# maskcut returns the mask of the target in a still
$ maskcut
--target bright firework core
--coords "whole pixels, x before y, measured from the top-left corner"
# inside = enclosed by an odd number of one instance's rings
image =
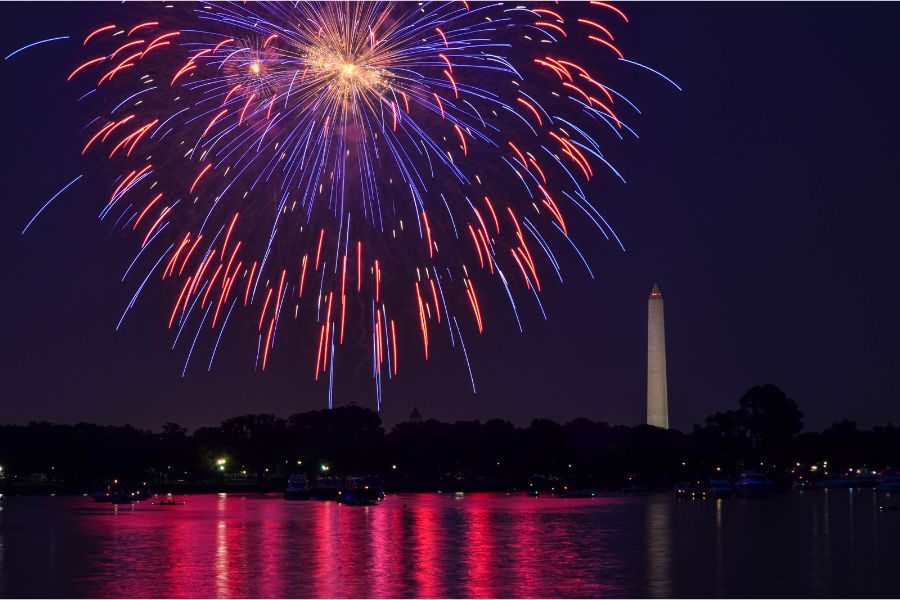
[[[345,98],[351,95],[362,93],[373,93],[385,85],[385,77],[382,71],[367,64],[367,56],[347,56],[338,51],[321,48],[312,48],[307,53],[305,58],[309,68],[314,77],[331,86],[338,97]]]

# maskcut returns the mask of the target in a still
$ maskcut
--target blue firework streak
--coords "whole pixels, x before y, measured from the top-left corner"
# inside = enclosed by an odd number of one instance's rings
[[[93,108],[82,153],[93,164],[102,156],[113,175],[100,216],[116,230],[132,232],[141,245],[123,276],[144,269],[119,326],[151,282],[159,280],[174,298],[164,320],[174,335],[173,347],[186,340],[184,374],[207,338],[210,370],[228,324],[238,321],[254,328],[256,369],[266,370],[277,341],[295,335],[310,358],[310,375],[327,380],[331,405],[336,356],[368,355],[380,408],[382,382],[398,375],[400,365],[420,361],[400,356],[400,334],[408,351],[418,345],[426,361],[436,340],[458,349],[476,390],[463,333],[483,333],[491,308],[481,301],[498,286],[521,331],[520,305],[532,300],[542,316],[542,273],[548,270],[562,283],[563,262],[553,248],[561,244],[594,277],[573,235],[589,225],[621,246],[621,242],[584,190],[600,170],[622,179],[604,155],[601,141],[636,136],[619,110],[638,115],[637,107],[597,75],[598,68],[637,67],[670,79],[622,55],[611,29],[628,21],[622,10],[602,1],[567,7],[494,3],[262,3],[213,3],[162,11],[157,19],[105,25],[77,38],[91,55],[67,75],[72,84],[88,86],[78,102]],[[589,54],[590,65],[575,57]]]

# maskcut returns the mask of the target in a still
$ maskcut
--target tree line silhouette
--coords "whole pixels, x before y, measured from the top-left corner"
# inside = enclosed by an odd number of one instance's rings
[[[795,464],[828,461],[835,473],[851,467],[894,468],[900,464],[900,430],[891,424],[862,431],[851,421],[841,421],[820,432],[803,432],[803,412],[777,387],[772,384],[752,387],[740,400],[736,409],[714,413],[689,433],[646,426],[616,426],[580,418],[562,424],[546,419],[535,419],[524,429],[504,420],[442,422],[416,418],[385,430],[377,412],[353,405],[296,414],[284,419],[268,414],[251,414],[229,418],[216,427],[202,427],[191,433],[174,423],[166,423],[158,433],[129,426],[61,425],[43,422],[0,426],[0,488],[53,486],[64,491],[87,491],[106,480],[145,481],[162,489],[169,486],[220,488],[237,485],[278,488],[289,473],[304,472],[311,476],[365,474],[381,475],[388,490],[515,490],[569,486],[576,489],[620,487],[627,484],[660,487],[717,473],[734,475],[747,469],[784,477]]]

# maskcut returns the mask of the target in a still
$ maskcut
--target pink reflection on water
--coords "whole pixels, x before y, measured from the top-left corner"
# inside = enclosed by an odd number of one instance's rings
[[[310,543],[308,547],[316,556],[315,568],[313,571],[314,595],[320,598],[327,597],[331,598],[337,595],[334,591],[335,579],[335,563],[336,559],[333,535],[333,521],[335,505],[331,503],[324,503],[318,510],[318,518],[315,527],[308,534]]]
[[[900,536],[900,521],[876,509],[881,500],[869,489],[830,494],[784,494],[764,501],[732,500],[719,503],[676,501],[669,494],[585,499],[529,498],[522,496],[468,494],[462,499],[433,494],[393,496],[373,508],[347,507],[332,503],[284,501],[279,495],[194,496],[184,506],[160,507],[146,502],[133,506],[102,505],[80,497],[4,497],[0,512],[0,597],[459,597],[489,595],[506,597],[898,597],[900,575],[886,567],[896,562],[896,541]]]
[[[217,597],[229,597],[231,596],[228,584],[229,580],[230,566],[228,562],[229,554],[229,542],[227,536],[227,524],[224,513],[226,509],[227,496],[221,495],[217,499],[216,506],[217,518],[215,526],[216,534],[216,549],[214,562],[215,576],[215,588]]]
[[[426,505],[415,512],[413,552],[413,562],[415,566],[416,596],[429,598],[440,597],[444,589],[441,579],[441,563],[444,558],[442,554],[442,536],[437,510],[434,506]]]
[[[491,562],[494,555],[494,541],[488,520],[489,514],[486,508],[481,505],[467,512],[469,520],[467,536],[468,542],[465,550],[467,558],[468,571],[466,595],[479,598],[494,597],[492,581]],[[472,501],[481,504],[480,499],[476,499]]]
[[[578,513],[599,515],[612,500],[564,500],[476,494],[464,496],[424,495],[392,496],[375,507],[349,507],[330,502],[286,501],[276,495],[213,495],[188,497],[186,506],[157,507],[148,502],[117,508],[80,498],[60,499],[82,545],[67,550],[77,554],[78,569],[73,573],[70,594],[91,597],[441,597],[574,596],[615,594],[615,586],[598,584],[598,573],[614,564],[596,543],[603,536]]]
[[[522,513],[520,524],[513,531],[514,536],[513,557],[514,562],[522,567],[520,576],[516,582],[514,596],[528,596],[531,590],[537,589],[539,582],[537,578],[538,574],[537,570],[541,568],[541,563],[543,552],[539,549],[542,542],[540,535],[539,524],[534,505],[526,504]],[[527,498],[528,503],[541,502],[540,498]]]

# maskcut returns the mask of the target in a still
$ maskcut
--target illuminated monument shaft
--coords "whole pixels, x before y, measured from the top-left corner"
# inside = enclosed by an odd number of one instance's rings
[[[657,284],[654,283],[648,302],[648,360],[647,383],[647,424],[665,429],[669,428],[668,415],[666,364],[664,309],[663,298]]]

